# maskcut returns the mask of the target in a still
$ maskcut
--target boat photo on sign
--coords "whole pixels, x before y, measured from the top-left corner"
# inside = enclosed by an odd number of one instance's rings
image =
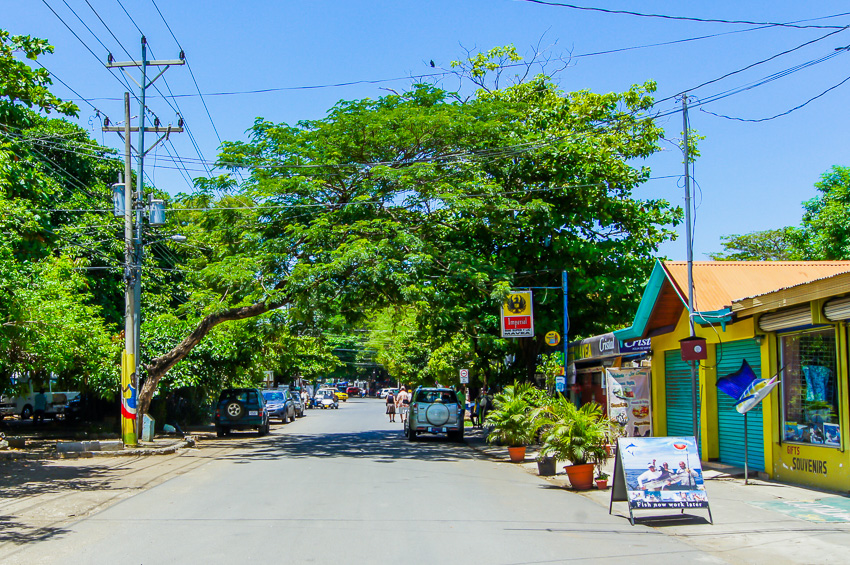
[[[709,506],[703,479],[701,465],[694,438],[690,437],[650,437],[648,438],[619,438],[618,456],[621,460],[623,475],[630,509],[703,508]]]

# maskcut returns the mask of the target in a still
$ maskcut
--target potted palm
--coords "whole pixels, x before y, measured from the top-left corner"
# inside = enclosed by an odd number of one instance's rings
[[[600,405],[596,403],[588,403],[578,409],[567,397],[559,396],[542,409],[550,421],[543,436],[543,446],[540,452],[545,456],[553,456],[562,461],[568,461],[572,464],[564,466],[572,486],[578,490],[586,490],[592,487],[595,467],[597,463],[604,461],[606,457],[605,445],[609,423],[607,419],[603,417]]]
[[[528,401],[527,396],[530,385],[515,383],[494,397],[495,408],[488,414],[485,424],[490,428],[487,438],[487,443],[497,443],[508,446],[509,455],[512,462],[524,462],[526,448],[535,436],[536,430],[536,425],[531,413],[531,406]]]

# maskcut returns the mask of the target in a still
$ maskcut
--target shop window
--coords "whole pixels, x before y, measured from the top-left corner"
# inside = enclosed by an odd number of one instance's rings
[[[836,368],[837,351],[835,334],[832,328],[779,336],[781,364],[785,371],[781,372],[783,409],[783,440],[790,442],[819,444],[835,447],[840,447],[840,432],[838,414],[838,392]]]

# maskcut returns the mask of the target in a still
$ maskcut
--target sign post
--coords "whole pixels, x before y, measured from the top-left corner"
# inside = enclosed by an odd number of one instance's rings
[[[745,485],[748,485],[748,430],[747,413],[761,402],[778,385],[778,374],[770,379],[762,379],[757,377],[747,361],[743,360],[740,369],[734,373],[717,380],[716,387],[736,400],[735,406],[737,411],[743,415],[744,419],[744,467]]]
[[[624,501],[628,503],[630,523],[634,525],[634,510],[677,509],[704,508],[708,511],[709,522],[713,523],[703,478],[700,459],[695,437],[628,437],[618,439],[618,443],[609,510],[611,515],[614,501]]]
[[[467,369],[460,369],[459,373],[460,381],[461,384],[468,384],[469,382],[469,370]]]

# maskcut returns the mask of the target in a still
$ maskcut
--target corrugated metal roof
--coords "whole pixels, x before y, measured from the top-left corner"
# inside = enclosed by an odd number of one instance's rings
[[[753,262],[696,261],[693,264],[694,294],[695,309],[704,312],[720,310],[731,306],[734,300],[752,297],[843,273],[850,272],[850,261],[807,261],[787,262],[775,261]],[[687,263],[670,261],[662,263],[681,296],[687,301]]]

